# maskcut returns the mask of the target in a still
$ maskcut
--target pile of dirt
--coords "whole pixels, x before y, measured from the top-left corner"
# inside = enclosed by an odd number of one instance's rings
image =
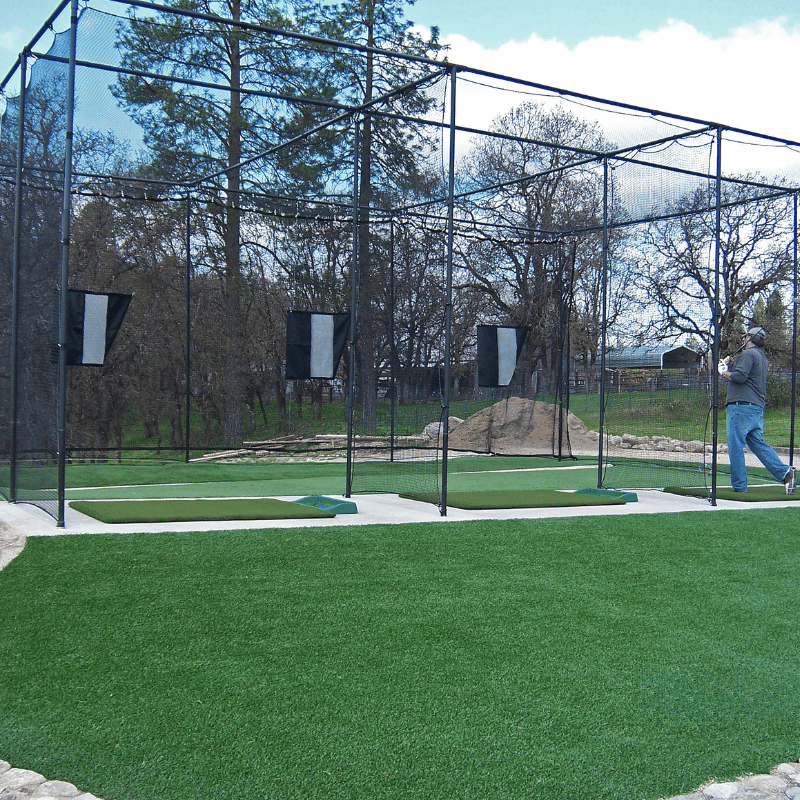
[[[516,397],[512,397],[497,403],[471,416],[449,431],[449,448],[477,452],[489,452],[501,455],[550,455],[559,453],[559,431],[561,435],[561,454],[591,452],[597,452],[597,434],[589,431],[580,419],[570,412],[562,412],[562,422],[559,426],[559,409],[553,404]]]

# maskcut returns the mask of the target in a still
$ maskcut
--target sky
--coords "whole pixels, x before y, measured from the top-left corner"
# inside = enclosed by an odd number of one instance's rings
[[[798,69],[795,54],[800,52],[800,4],[795,0],[761,0],[747,3],[724,0],[671,0],[651,4],[642,0],[548,0],[505,0],[493,3],[486,0],[419,0],[407,9],[407,18],[425,28],[436,25],[452,62],[602,98],[696,118],[800,142],[800,106],[793,91]],[[0,81],[9,72],[23,46],[35,35],[57,5],[54,0],[0,0]]]
[[[408,17],[421,26],[439,25],[441,40],[448,45],[450,61],[585,94],[682,115],[800,142],[800,108],[791,93],[798,73],[796,54],[800,52],[800,4],[795,0],[762,0],[748,3],[725,0],[664,0],[658,4],[634,0],[561,0],[557,3],[538,0],[508,0],[495,4],[479,0],[417,0]]]

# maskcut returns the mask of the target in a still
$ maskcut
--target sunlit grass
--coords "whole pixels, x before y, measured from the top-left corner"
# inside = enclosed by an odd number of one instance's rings
[[[797,509],[618,517],[123,536],[65,536],[30,539],[23,553],[0,573],[0,716],[3,720],[2,759],[116,800],[193,796],[405,800],[449,797],[640,800],[686,793],[710,779],[728,780],[798,758],[800,722],[792,701],[798,694]]]

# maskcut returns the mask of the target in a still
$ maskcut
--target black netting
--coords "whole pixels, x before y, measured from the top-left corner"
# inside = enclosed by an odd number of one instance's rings
[[[58,454],[58,371],[54,351],[60,272],[69,46],[66,13],[55,22],[52,46],[34,41],[29,58],[21,164],[17,160],[18,92],[8,83],[0,129],[0,253],[2,265],[0,400],[0,493],[52,507],[57,487],[57,460],[220,457],[349,459],[352,490],[440,494],[445,458],[474,453],[548,456],[603,455],[608,486],[707,485],[712,465],[725,481],[724,400],[716,379],[716,357],[734,353],[751,320],[771,328],[772,398],[785,409],[794,386],[792,351],[796,305],[796,188],[800,179],[800,145],[659,112],[634,108],[446,64],[416,41],[417,59],[289,34],[251,20],[245,26],[209,15],[125,8],[118,16],[84,7],[77,31],[69,252],[69,288],[134,294],[127,318],[104,367],[67,369],[65,452]],[[354,314],[353,340],[332,380],[286,381],[286,313],[291,310]],[[529,332],[510,385],[493,389],[478,386],[476,330],[480,325],[523,327]],[[788,447],[794,441],[791,426],[776,431],[777,444]]]

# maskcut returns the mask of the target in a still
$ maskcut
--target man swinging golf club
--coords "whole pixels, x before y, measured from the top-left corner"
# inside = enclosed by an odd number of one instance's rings
[[[727,361],[720,362],[719,374],[729,382],[726,401],[727,435],[732,487],[736,492],[747,492],[748,482],[744,451],[745,444],[776,479],[784,484],[788,496],[794,494],[797,484],[795,467],[785,465],[776,452],[764,439],[764,409],[766,401],[768,362],[763,349],[767,335],[763,327],[753,327],[747,331],[743,351],[736,360],[734,367],[729,371]]]

